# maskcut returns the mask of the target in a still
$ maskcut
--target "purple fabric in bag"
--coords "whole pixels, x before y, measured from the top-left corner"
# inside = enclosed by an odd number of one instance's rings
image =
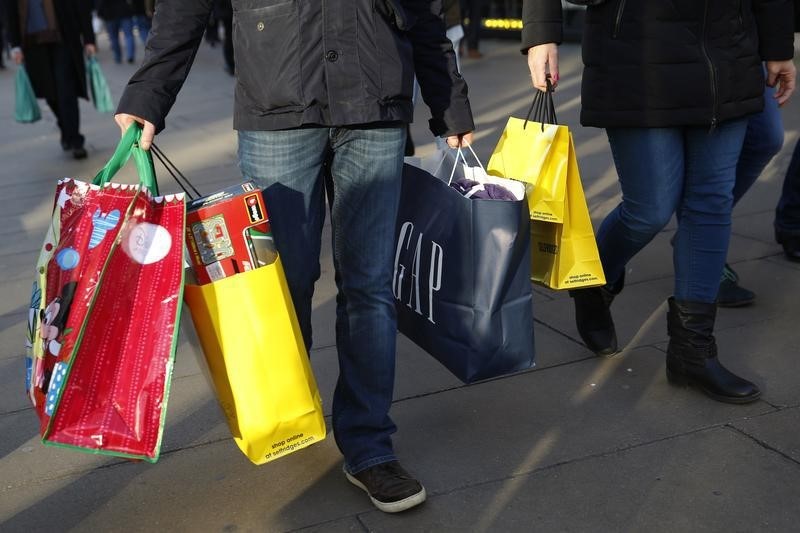
[[[508,189],[498,184],[488,183],[482,184],[476,181],[463,178],[452,181],[451,186],[463,195],[478,199],[492,199],[499,200],[516,201],[517,199]]]

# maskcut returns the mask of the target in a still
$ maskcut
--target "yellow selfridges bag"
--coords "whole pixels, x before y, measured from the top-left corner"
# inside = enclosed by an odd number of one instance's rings
[[[510,117],[486,168],[489,174],[511,178],[527,183],[527,197],[532,220],[562,223],[564,218],[567,182],[566,177],[570,135],[567,126],[531,121]]]
[[[324,439],[326,432],[319,395],[279,257],[273,263],[204,285],[185,285],[185,298],[201,343],[218,398],[236,443],[244,454],[255,464],[265,463]]]
[[[536,91],[533,102],[524,120],[511,117],[486,167],[490,174],[526,182],[531,221],[531,279],[535,282],[553,289],[569,289],[605,285],[605,279],[581,182],[572,136],[566,125],[557,125],[551,89],[550,91]],[[532,113],[536,121],[530,121]]]
[[[568,160],[566,182],[566,196],[563,223],[559,224],[537,220],[531,220],[531,277],[533,281],[553,289],[571,289],[604,285],[606,282],[581,182],[573,141],[570,134],[569,139]]]

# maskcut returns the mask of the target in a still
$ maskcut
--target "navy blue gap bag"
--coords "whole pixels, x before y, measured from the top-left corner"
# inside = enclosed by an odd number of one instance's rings
[[[525,369],[534,365],[534,346],[532,300],[530,277],[530,222],[527,202],[467,198],[423,169],[405,164],[396,230],[396,249],[392,284],[395,297],[399,331],[439,361],[463,382],[468,383]]]

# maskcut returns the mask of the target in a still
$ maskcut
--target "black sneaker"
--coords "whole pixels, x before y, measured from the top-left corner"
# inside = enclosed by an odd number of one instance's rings
[[[351,483],[367,492],[373,504],[380,510],[387,513],[395,513],[403,511],[418,505],[425,501],[426,497],[425,488],[407,472],[402,468],[399,462],[395,460],[373,466],[355,474],[351,474],[345,470],[345,475]]]
[[[80,147],[76,147],[72,149],[72,154],[74,159],[78,160],[87,158],[88,154],[85,148],[81,146]]]
[[[718,307],[739,307],[751,304],[755,298],[755,293],[739,285],[739,278],[736,272],[726,263],[724,266],[722,276],[720,282],[717,300]]]

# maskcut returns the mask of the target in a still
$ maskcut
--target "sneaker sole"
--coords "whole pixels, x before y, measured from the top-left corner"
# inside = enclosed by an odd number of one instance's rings
[[[354,485],[366,492],[375,507],[380,510],[387,513],[398,513],[414,507],[422,503],[426,500],[426,491],[423,486],[421,491],[406,498],[395,502],[382,502],[372,497],[367,488],[357,479],[349,473],[345,471],[346,478]]]

